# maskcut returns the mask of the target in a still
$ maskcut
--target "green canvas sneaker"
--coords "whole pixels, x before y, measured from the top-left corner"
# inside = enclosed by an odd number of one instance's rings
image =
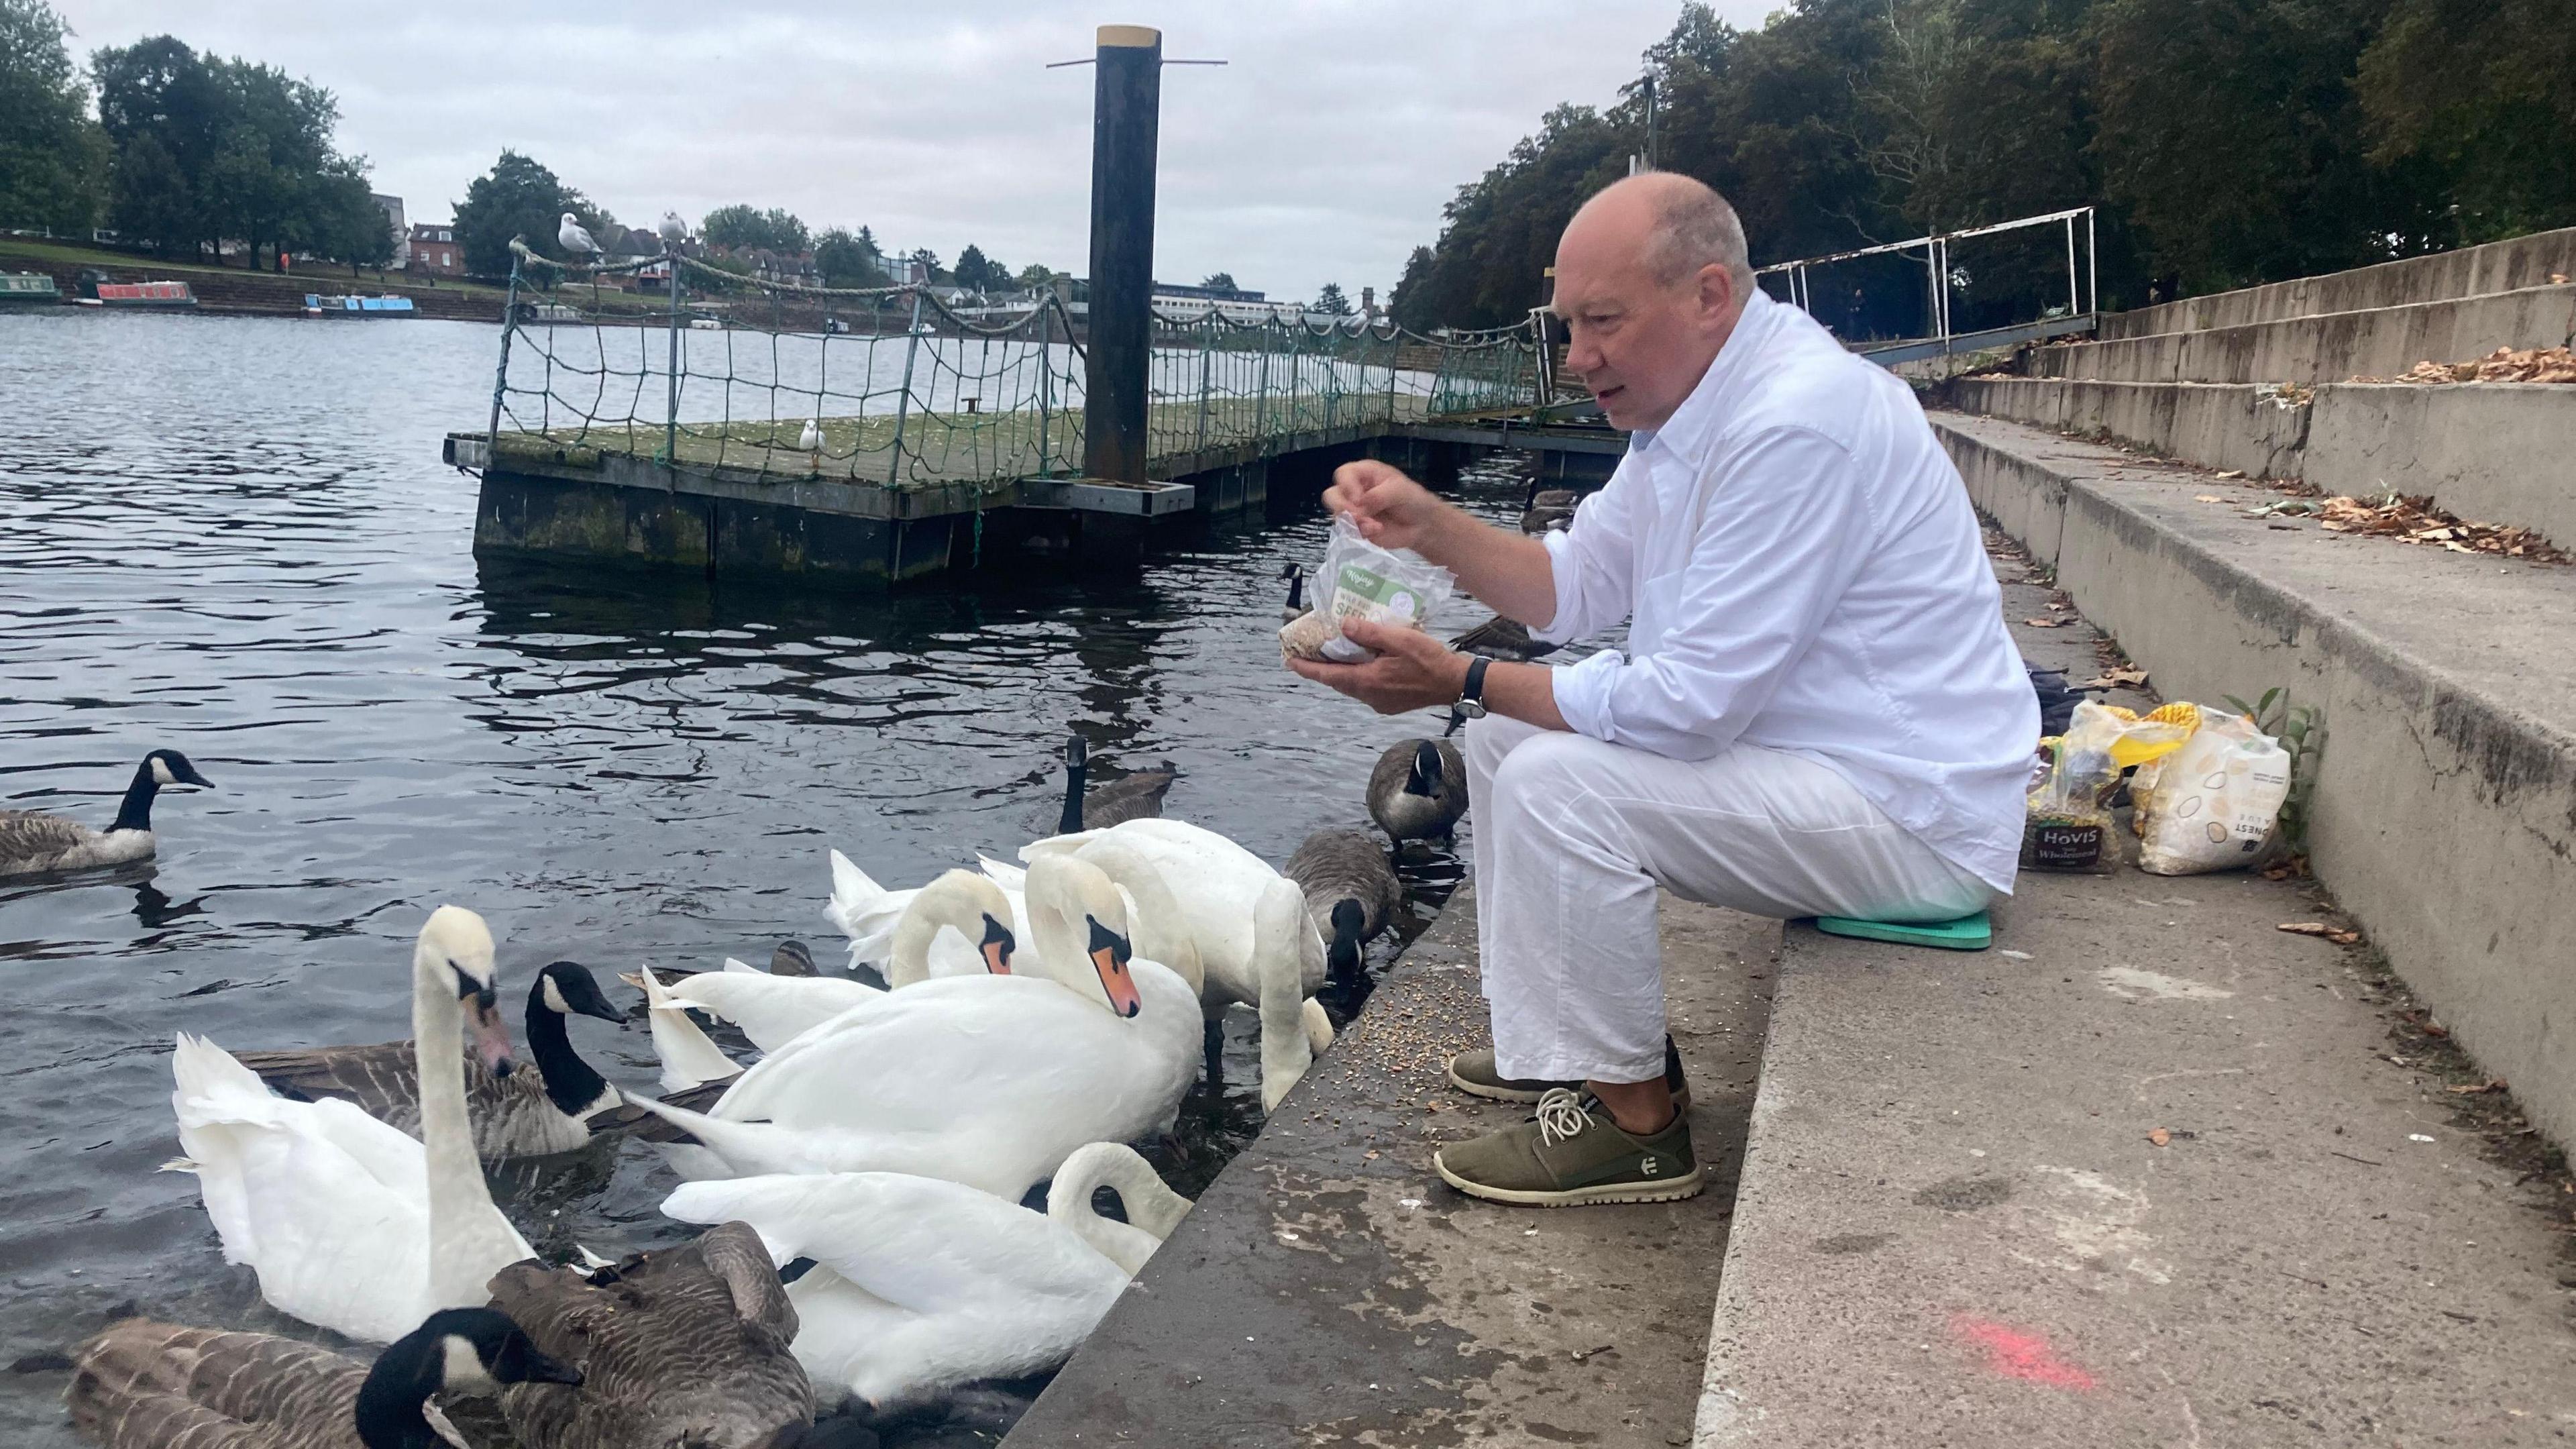
[[[1511,1079],[1500,1076],[1493,1048],[1483,1048],[1460,1053],[1451,1058],[1448,1068],[1449,1081],[1459,1090],[1488,1100],[1535,1104],[1553,1090],[1581,1091],[1585,1084],[1580,1081],[1556,1081],[1537,1079]],[[1666,1041],[1665,1082],[1681,1111],[1687,1112],[1690,1098],[1677,1048],[1668,1033]]]
[[[1439,1149],[1433,1164],[1445,1182],[1469,1196],[1510,1204],[1555,1207],[1602,1203],[1654,1203],[1690,1198],[1701,1192],[1704,1180],[1692,1149],[1686,1114],[1679,1112],[1663,1131],[1641,1139],[1621,1129],[1596,1099],[1564,1088],[1546,1092],[1530,1122]]]

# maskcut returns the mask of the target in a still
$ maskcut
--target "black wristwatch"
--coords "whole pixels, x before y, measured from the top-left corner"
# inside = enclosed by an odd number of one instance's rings
[[[1459,718],[1471,720],[1485,717],[1489,711],[1482,698],[1484,679],[1490,659],[1483,656],[1474,656],[1471,661],[1458,699],[1452,710]]]

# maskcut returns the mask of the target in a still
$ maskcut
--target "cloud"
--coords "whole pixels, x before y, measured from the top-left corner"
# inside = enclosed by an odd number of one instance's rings
[[[1086,271],[1092,72],[1043,65],[1089,55],[1098,22],[1159,24],[1168,57],[1225,58],[1228,66],[1165,69],[1158,185],[1157,276],[1187,282],[1218,269],[1280,297],[1310,297],[1325,281],[1390,288],[1412,246],[1431,241],[1453,189],[1488,169],[1558,101],[1608,104],[1677,15],[1676,0],[1493,0],[1442,4],[1275,0],[1263,4],[1078,6],[1046,0],[959,6],[838,5],[777,0],[730,6],[643,0],[594,17],[579,8],[457,0],[403,7],[290,0],[215,6],[166,0],[56,0],[84,50],[166,31],[199,48],[269,62],[334,90],[342,103],[342,146],[370,157],[377,189],[403,196],[413,219],[440,219],[505,146],[531,154],[633,225],[735,202],[787,207],[815,226],[868,224],[888,246],[954,255],[970,242],[1008,264]],[[1768,3],[1720,5],[1737,23],[1756,23]]]

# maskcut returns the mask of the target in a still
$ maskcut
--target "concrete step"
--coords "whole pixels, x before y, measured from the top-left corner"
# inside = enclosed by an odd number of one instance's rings
[[[2487,1067],[2510,1080],[2534,1119],[2560,1143],[2576,1140],[2576,974],[2568,971],[2567,941],[2576,940],[2576,571],[2330,532],[2304,520],[2249,518],[2239,506],[2274,494],[2001,421],[1938,413],[1933,421],[1980,507],[2049,569],[2083,614],[2115,637],[2168,698],[2253,697],[2276,685],[2323,712],[2329,732],[2313,804],[2312,859],[2319,876],[2366,926],[2393,966]]]
[[[1464,887],[1379,984],[1357,1021],[1286,1097],[1255,1140],[1227,1165],[1116,1306],[1005,1439],[1008,1449],[1069,1449],[1112,1444],[1240,1449],[1338,1444],[1394,1446],[1568,1444],[1664,1446],[1689,1442],[1746,1117],[1751,1104],[1779,924],[1667,899],[1660,920],[1673,1027],[1693,1089],[1693,1140],[1713,1182],[1699,1198],[1677,1204],[1548,1212],[1481,1203],[1451,1191],[1429,1166],[1436,1146],[1526,1119],[1530,1109],[1477,1102],[1447,1085],[1447,1056],[1490,1040],[1477,974],[1473,890]]]
[[[2450,362],[2474,359],[2501,347],[2526,348],[2568,345],[2576,336],[2576,285],[2546,285],[2471,297],[2038,348],[2025,355],[2024,371],[2030,376],[2132,382],[2339,384],[2357,377],[2392,378],[2424,360]]]
[[[2274,929],[2318,912],[2300,890],[2243,875],[2031,878],[1996,916],[1999,951],[1971,956],[1847,941],[1791,926],[1713,1325],[1696,1449],[1868,1449],[1941,1445],[2059,1449],[2388,1444],[2561,1445],[2576,1423],[2576,1345],[2560,1275],[2565,1242],[2545,1218],[2559,1187],[2493,1158],[2441,1078],[2393,1062],[2372,976],[2346,949]]]
[[[2559,1444],[2576,1419],[2576,1344],[2563,1285],[2565,1178],[2542,1172],[2501,1096],[2451,1094],[2457,1072],[2387,1040],[2406,999],[2363,951],[2277,931],[2279,923],[2332,916],[2311,889],[2239,873],[2168,879],[2127,871],[2111,878],[2028,875],[1997,913],[1997,951],[1967,956],[1788,932],[1714,1325],[1697,1444],[1703,1448],[1908,1445],[2137,1446],[2394,1443]],[[2099,635],[2080,621],[2068,628],[2013,627],[2025,654],[2046,666],[2089,667]],[[2007,618],[2066,618],[2026,563],[2001,562]]]
[[[2044,378],[1961,378],[1939,391],[1946,407],[2080,436],[2107,437],[2166,457],[2257,478],[2302,479],[2329,493],[2367,496],[2391,488],[2404,495],[2426,494],[2462,518],[2531,527],[2554,539],[2576,541],[2576,388],[2546,384],[2333,384],[2289,392],[2264,384],[2146,383]]]
[[[2553,273],[2576,279],[2576,227],[2366,267],[2181,300],[2102,317],[2098,336],[2111,339],[2223,328],[2303,317],[2454,299],[2547,285]]]

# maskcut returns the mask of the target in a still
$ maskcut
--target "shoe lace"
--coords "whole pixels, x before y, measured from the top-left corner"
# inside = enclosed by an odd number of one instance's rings
[[[1585,1106],[1582,1094],[1573,1089],[1555,1088],[1546,1092],[1537,1105],[1536,1116],[1542,1146],[1573,1138],[1592,1125],[1592,1118]]]

